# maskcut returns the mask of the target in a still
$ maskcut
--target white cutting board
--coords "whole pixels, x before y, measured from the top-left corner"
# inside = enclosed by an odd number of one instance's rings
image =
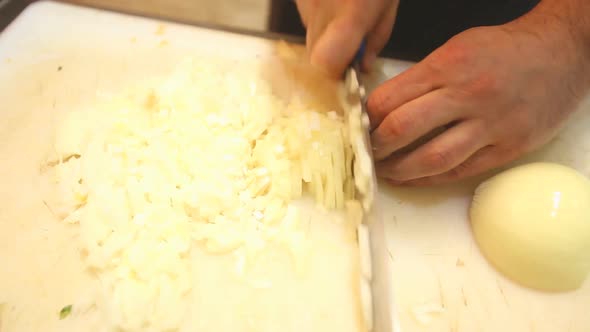
[[[497,332],[545,331],[550,332],[590,332],[590,280],[580,291],[564,294],[545,294],[521,288],[504,278],[489,266],[474,244],[468,224],[467,207],[477,180],[441,188],[393,189],[382,186],[380,198],[383,215],[387,218],[388,236],[394,271],[393,280],[402,331]],[[186,55],[216,55],[243,58],[270,54],[273,49],[272,42],[262,39],[161,22],[49,2],[38,2],[27,9],[0,37],[0,129],[25,123],[34,111],[60,112],[88,103],[96,98],[97,93],[112,93],[132,82],[165,73]],[[558,139],[544,150],[527,159],[559,162],[572,166],[590,177],[590,99]],[[409,63],[389,60],[384,62],[385,76],[392,76],[408,68]],[[422,309],[437,309],[427,324],[416,319]],[[40,132],[38,139],[47,139],[49,133]],[[54,117],[47,115],[41,121],[53,121]]]

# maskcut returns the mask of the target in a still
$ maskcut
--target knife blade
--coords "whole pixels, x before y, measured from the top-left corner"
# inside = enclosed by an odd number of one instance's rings
[[[383,220],[378,212],[376,194],[377,196],[377,183],[369,132],[370,128],[369,119],[366,107],[366,91],[361,80],[360,63],[364,54],[365,46],[364,40],[353,62],[346,72],[343,87],[343,108],[345,109],[350,141],[355,157],[353,163],[353,174],[357,197],[361,201],[362,213],[362,222],[357,231],[360,251],[368,249],[369,253],[361,253],[361,260],[369,258],[369,262],[361,262],[361,265],[369,266],[369,272],[363,273],[363,279],[361,287],[361,294],[367,283],[370,290],[370,301],[364,296],[366,303],[365,313],[368,329],[373,332],[396,332],[400,331],[394,308],[393,286],[391,280],[391,262],[387,246],[385,227]]]

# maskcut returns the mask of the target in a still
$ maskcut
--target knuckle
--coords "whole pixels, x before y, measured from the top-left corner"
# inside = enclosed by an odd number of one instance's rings
[[[455,181],[460,180],[467,177],[466,173],[464,168],[460,167],[457,167],[448,171],[446,174],[445,178],[445,182],[451,182]]]
[[[463,43],[458,42],[454,42],[449,44],[449,46],[445,50],[445,54],[447,61],[453,64],[463,64],[467,63],[471,59],[471,55],[470,48],[466,47]]]
[[[387,108],[389,97],[389,93],[383,89],[377,88],[369,97],[367,100],[367,108],[370,114],[376,113],[381,114]]]
[[[449,180],[458,180],[468,176],[469,171],[472,167],[471,165],[472,163],[468,160],[466,160],[466,161],[458,165],[452,169],[448,171],[448,176]]]
[[[383,124],[383,132],[384,136],[389,137],[398,137],[402,136],[407,132],[408,128],[407,121],[403,118],[392,112],[385,120]]]
[[[448,43],[434,52],[430,62],[432,69],[439,71],[445,70],[445,68],[458,66],[459,65],[470,65],[472,57],[472,52],[471,48],[466,46],[464,43],[454,39],[451,39]]]
[[[424,162],[426,167],[433,170],[440,170],[447,169],[451,164],[451,160],[449,152],[438,149],[430,149],[425,155]]]
[[[489,97],[497,96],[501,87],[498,79],[496,74],[490,71],[480,73],[469,83],[469,87],[468,89],[471,95],[482,98]]]

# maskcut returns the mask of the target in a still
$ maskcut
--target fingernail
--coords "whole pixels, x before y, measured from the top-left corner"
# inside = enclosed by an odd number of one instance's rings
[[[371,135],[371,142],[374,152],[377,152],[385,147],[391,143],[391,138],[383,136],[379,131],[378,128],[372,132]]]
[[[373,157],[375,161],[380,162],[384,160],[389,157],[390,154],[388,153],[387,152],[385,148],[379,147],[375,147],[377,148],[373,148]]]
[[[314,47],[309,53],[309,58],[310,62],[313,66],[317,66],[317,67],[321,66],[320,63],[319,56],[316,54],[318,53]]]
[[[331,77],[329,72],[326,67],[322,65],[316,61],[315,62],[311,56],[309,62],[312,70],[319,74],[323,76],[327,76]]]
[[[372,150],[373,158],[376,162],[380,162],[381,161],[387,157],[387,155],[384,155],[383,148],[383,147],[374,143],[371,143],[372,147]]]
[[[316,44],[314,48],[311,50],[310,61],[310,62],[313,66],[325,68],[326,64],[330,62],[329,60],[331,56],[324,51],[323,52],[322,41],[320,40],[319,44]]]
[[[377,148],[378,149],[373,149],[373,156],[375,161],[379,162],[384,160],[388,158],[390,154],[388,153],[383,149]]]

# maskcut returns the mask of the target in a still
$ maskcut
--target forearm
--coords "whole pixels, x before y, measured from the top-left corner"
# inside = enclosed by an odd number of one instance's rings
[[[530,23],[534,26],[536,25],[541,33],[552,34],[547,30],[554,30],[558,39],[564,49],[571,48],[579,58],[579,70],[583,71],[586,76],[590,76],[590,0],[544,0],[528,14],[522,18],[525,22]],[[590,79],[587,81],[590,86]]]
[[[576,41],[584,51],[590,58],[590,1],[586,0],[543,0],[535,10],[550,17],[552,16],[557,20],[561,21],[567,28]]]

